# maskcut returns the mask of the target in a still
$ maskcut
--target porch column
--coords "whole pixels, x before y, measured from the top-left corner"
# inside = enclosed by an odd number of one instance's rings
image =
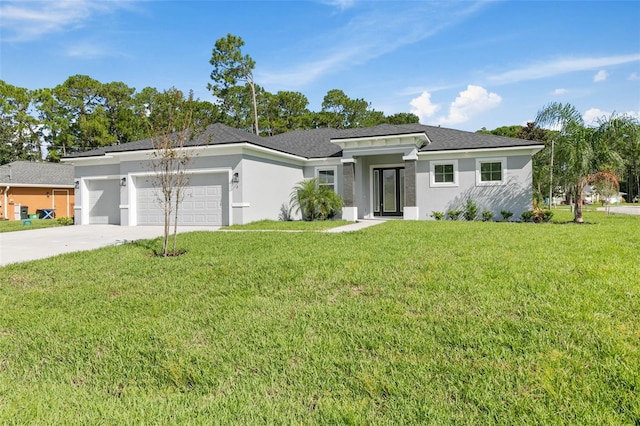
[[[351,158],[352,159],[342,159],[343,171],[343,182],[342,189],[344,205],[342,212],[342,219],[355,222],[358,218],[355,187],[355,159]]]
[[[419,210],[416,199],[416,172],[417,154],[413,153],[403,157],[404,163],[404,190],[405,202],[403,208],[403,219],[408,220],[419,220]]]

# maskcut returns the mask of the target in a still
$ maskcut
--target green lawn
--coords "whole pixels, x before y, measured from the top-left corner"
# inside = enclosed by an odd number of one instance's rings
[[[15,424],[569,424],[640,424],[640,217],[586,213],[587,225],[392,221],[354,233],[206,232],[179,235],[179,244],[188,254],[170,259],[148,256],[161,243],[145,241],[0,268],[0,424]],[[570,220],[570,212],[557,212],[556,221]]]
[[[351,222],[340,220],[314,221],[315,222],[301,221],[284,221],[264,220],[241,225],[234,225],[224,228],[226,230],[256,230],[279,231],[316,231],[325,230],[350,224]]]
[[[10,232],[34,229],[49,228],[47,227],[62,226],[55,220],[48,220],[34,219],[31,221],[31,225],[27,224],[23,226],[23,220],[13,220],[9,221],[5,220],[0,220],[0,233],[5,232]]]

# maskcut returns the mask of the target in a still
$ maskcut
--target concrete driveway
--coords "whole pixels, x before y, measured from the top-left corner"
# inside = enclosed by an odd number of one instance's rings
[[[50,257],[65,253],[94,249],[107,246],[121,244],[125,242],[144,239],[151,239],[163,236],[163,226],[149,226],[131,227],[112,225],[80,225],[49,228],[4,233],[0,233],[0,266]],[[214,227],[185,226],[177,228],[179,233],[204,230],[215,231],[220,228]]]

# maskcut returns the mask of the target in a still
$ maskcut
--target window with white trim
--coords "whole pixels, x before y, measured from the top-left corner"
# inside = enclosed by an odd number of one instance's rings
[[[488,158],[484,159],[476,159],[476,181],[477,185],[503,185],[506,181],[506,158]]]
[[[446,160],[444,161],[430,161],[431,186],[458,186],[458,160]]]
[[[336,192],[337,192],[336,178],[337,176],[337,167],[330,167],[326,168],[316,168],[316,177],[318,181],[318,186],[324,186],[328,187]]]

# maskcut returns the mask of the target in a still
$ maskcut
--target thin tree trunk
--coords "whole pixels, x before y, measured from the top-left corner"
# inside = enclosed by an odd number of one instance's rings
[[[574,222],[579,223],[584,223],[582,208],[582,203],[583,193],[586,182],[581,182],[576,185],[575,189],[574,212]]]
[[[254,113],[254,121],[255,135],[259,135],[258,117],[257,108],[257,104],[255,88],[253,81],[249,80],[249,84],[251,88],[252,94],[253,105]]]
[[[574,222],[578,223],[582,223],[584,222],[582,210],[582,202],[577,197],[574,206]]]

